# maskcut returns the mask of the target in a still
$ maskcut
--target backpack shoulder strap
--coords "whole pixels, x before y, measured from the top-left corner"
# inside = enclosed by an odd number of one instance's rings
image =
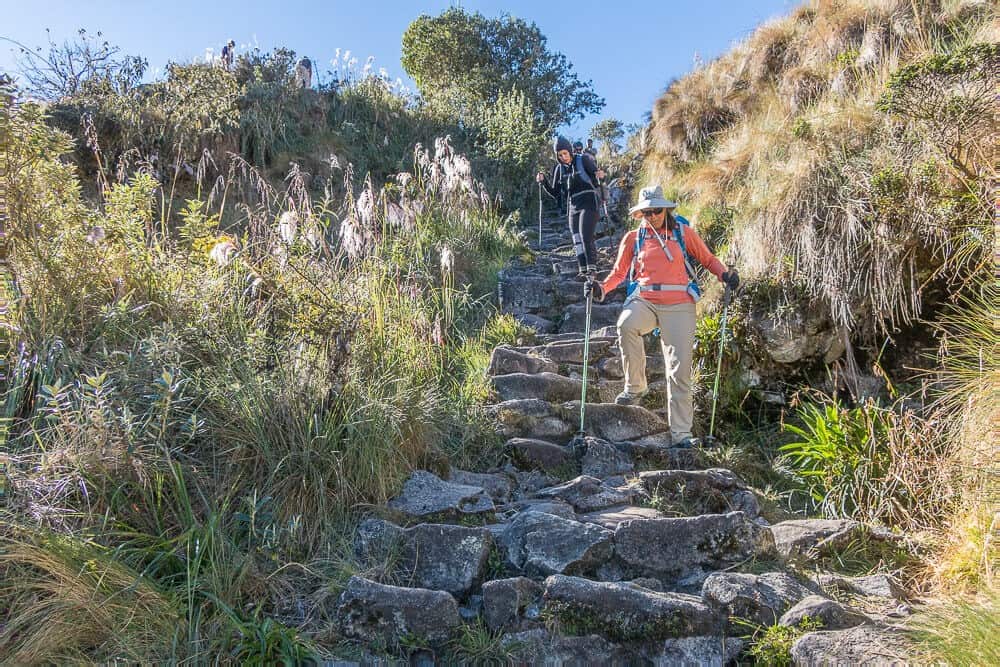
[[[646,232],[645,224],[640,222],[640,226],[637,228],[636,239],[633,255],[628,277],[628,281],[630,282],[634,281],[636,263],[642,246],[645,240]]]
[[[592,187],[594,186],[593,180],[587,171],[585,165],[583,153],[578,154],[574,154],[574,170],[584,182]]]
[[[683,227],[690,224],[680,216],[675,216],[678,221],[678,223],[674,230],[674,234],[682,253],[685,267],[689,277],[692,281],[696,281],[696,275],[689,259],[684,240],[684,234]]]

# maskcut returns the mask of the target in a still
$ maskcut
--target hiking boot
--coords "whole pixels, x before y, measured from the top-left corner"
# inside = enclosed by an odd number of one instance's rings
[[[615,402],[618,405],[634,405],[644,396],[648,393],[648,389],[635,393],[627,391],[623,391],[616,397]]]
[[[686,437],[671,445],[675,448],[682,449],[701,448],[702,444],[701,439],[694,437]]]

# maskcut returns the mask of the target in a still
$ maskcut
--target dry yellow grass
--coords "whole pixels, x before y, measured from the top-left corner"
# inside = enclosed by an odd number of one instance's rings
[[[988,165],[995,163],[997,129],[978,129],[957,154],[919,124],[880,111],[879,106],[895,71],[931,55],[953,53],[968,45],[1000,42],[1000,10],[990,0],[813,0],[786,16],[766,23],[729,52],[671,84],[654,107],[644,168],[646,181],[659,182],[680,199],[697,224],[721,206],[736,212],[727,247],[745,277],[800,289],[811,300],[826,307],[830,319],[858,342],[882,340],[941,307],[942,294],[961,293],[982,259],[968,260],[969,239],[980,238],[976,256],[991,254],[982,239],[992,226]],[[992,375],[984,388],[967,386],[960,391],[967,402],[947,408],[956,425],[949,437],[949,458],[941,464],[941,480],[960,480],[940,511],[949,521],[933,529],[940,552],[924,584],[948,588],[992,586],[997,560],[998,511],[996,425],[999,416],[996,378]]]

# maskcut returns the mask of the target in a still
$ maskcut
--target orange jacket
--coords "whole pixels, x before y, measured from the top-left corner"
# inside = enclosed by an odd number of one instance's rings
[[[661,235],[674,260],[669,261],[651,227],[644,221],[639,224],[647,226],[644,242],[638,257],[634,279],[641,285],[663,284],[674,285],[687,285],[689,280],[683,261],[683,254],[673,234],[664,228]],[[613,270],[600,285],[606,294],[616,288],[622,281],[627,279],[634,253],[637,229],[628,232],[622,240]],[[684,240],[689,256],[695,258],[709,271],[721,280],[722,273],[727,270],[724,264],[714,256],[694,229],[686,225],[684,229]],[[665,305],[693,302],[693,298],[684,291],[649,291],[642,293],[642,298],[654,304]]]

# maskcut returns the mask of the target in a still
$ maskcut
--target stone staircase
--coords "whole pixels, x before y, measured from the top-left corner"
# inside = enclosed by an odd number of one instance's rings
[[[887,615],[902,602],[898,585],[883,575],[850,579],[827,574],[803,575],[801,564],[856,538],[892,539],[849,521],[801,520],[768,525],[754,491],[728,470],[709,467],[704,452],[671,447],[668,426],[657,404],[665,394],[654,390],[646,406],[616,406],[612,399],[622,388],[622,369],[613,329],[622,298],[612,293],[606,305],[594,305],[590,358],[583,358],[583,292],[561,220],[548,220],[534,264],[512,263],[500,276],[501,307],[539,331],[534,345],[494,349],[489,369],[496,400],[491,409],[506,440],[506,466],[484,474],[452,469],[446,479],[426,471],[413,472],[400,495],[359,526],[354,547],[359,562],[371,576],[351,578],[332,611],[342,635],[371,647],[423,646],[424,664],[434,664],[434,649],[447,643],[465,623],[485,627],[519,664],[725,665],[736,661],[746,646],[744,621],[762,625],[795,624],[805,615],[822,619],[824,630],[805,635],[792,650],[796,664],[813,664],[903,661],[904,645]],[[585,437],[577,437],[583,364],[589,363]],[[652,389],[663,387],[663,363],[658,351],[648,355]],[[611,236],[602,243],[606,264],[619,239]],[[863,600],[866,614],[841,602]]]

